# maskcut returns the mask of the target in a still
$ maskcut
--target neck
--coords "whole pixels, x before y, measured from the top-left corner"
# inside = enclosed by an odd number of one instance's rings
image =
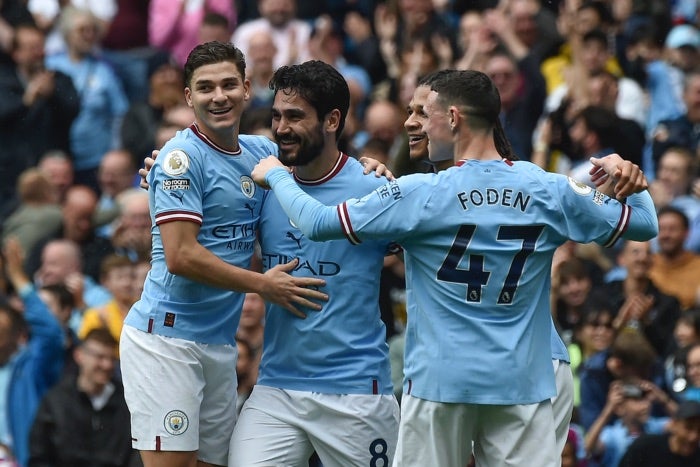
[[[228,151],[234,152],[239,150],[239,143],[238,139],[239,129],[237,125],[236,126],[223,128],[217,130],[213,130],[198,123],[197,127],[201,133],[207,137],[218,146]]]
[[[83,392],[91,396],[96,396],[102,393],[105,388],[105,384],[98,384],[90,381],[83,375],[79,375],[77,382],[78,389]]]
[[[336,164],[340,156],[340,152],[335,142],[331,143],[327,142],[322,150],[321,155],[306,165],[295,166],[294,170],[297,176],[304,180],[314,180],[322,177],[329,173]]]
[[[645,277],[637,278],[638,277],[633,277],[628,274],[623,283],[623,287],[624,295],[628,296],[636,294],[643,294],[645,293],[649,283],[649,279]]]
[[[501,160],[502,156],[498,152],[495,146],[492,133],[490,132],[486,134],[479,134],[463,137],[458,136],[458,139],[455,145],[455,162],[462,160]]]

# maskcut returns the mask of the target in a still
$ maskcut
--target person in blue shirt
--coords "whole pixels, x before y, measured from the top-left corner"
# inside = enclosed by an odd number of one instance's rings
[[[259,236],[263,269],[267,270],[295,258],[300,258],[294,276],[323,278],[329,300],[318,313],[309,313],[304,321],[282,311],[278,304],[267,304],[263,350],[257,383],[241,411],[229,449],[229,466],[272,465],[305,465],[315,450],[324,466],[346,466],[389,465],[393,459],[398,433],[399,406],[393,394],[385,326],[379,312],[379,279],[385,255],[392,251],[393,243],[386,240],[368,241],[358,248],[342,240],[320,243],[311,241],[289,220],[275,196],[269,194],[262,208]],[[329,203],[339,202],[350,194],[361,195],[384,184],[386,180],[365,173],[362,164],[338,149],[338,140],[343,130],[350,102],[350,91],[344,78],[333,66],[313,60],[297,65],[280,67],[274,74],[269,85],[274,92],[272,112],[272,133],[279,147],[279,160],[292,169],[296,183],[306,192]]]
[[[30,430],[42,397],[55,384],[60,380],[64,366],[64,332],[58,320],[44,303],[23,270],[23,253],[20,245],[16,238],[9,238],[4,247],[7,275],[23,303],[25,310],[21,313],[10,306],[4,300],[0,300],[0,443],[10,448],[20,467],[26,467],[30,454],[29,447]]]
[[[227,465],[229,443],[236,419],[236,350],[235,337],[245,292],[256,292],[266,300],[303,317],[299,309],[317,310],[327,294],[317,290],[325,281],[312,277],[293,277],[288,273],[300,265],[298,259],[282,262],[263,274],[249,270],[254,249],[264,196],[248,175],[259,158],[276,153],[276,147],[266,137],[239,135],[240,118],[249,95],[250,83],[245,77],[245,59],[240,51],[229,43],[209,42],[194,47],[185,66],[185,99],[194,110],[195,122],[166,143],[158,160],[149,175],[149,198],[153,237],[152,267],[147,276],[141,298],[128,312],[121,338],[120,349],[125,396],[131,415],[133,447],[140,450],[145,467]]]
[[[436,174],[406,175],[361,198],[326,207],[302,191],[276,158],[265,158],[251,173],[257,183],[270,186],[290,218],[309,239],[321,241],[346,237],[353,244],[389,236],[405,249],[408,295],[408,324],[406,332],[405,378],[399,439],[394,466],[466,465],[473,441],[476,458],[485,464],[559,466],[550,398],[556,394],[550,340],[549,286],[552,252],[567,239],[611,245],[622,236],[644,240],[654,237],[658,229],[653,203],[647,192],[630,195],[625,204],[568,177],[545,172],[529,162],[514,161],[498,119],[500,104],[497,89],[484,73],[469,70],[448,72],[433,84],[425,106],[430,158],[452,149],[456,166]],[[593,181],[607,179],[607,192],[617,195],[644,174],[634,173],[616,154],[594,161]]]

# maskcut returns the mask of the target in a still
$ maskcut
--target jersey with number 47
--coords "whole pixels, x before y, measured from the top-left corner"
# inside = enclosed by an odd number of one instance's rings
[[[297,190],[281,170],[271,170],[267,178],[288,215],[310,239],[323,240],[345,236],[352,244],[387,235],[402,245],[405,251],[408,312],[404,374],[404,391],[428,401],[508,405],[537,403],[556,395],[550,343],[551,326],[549,304],[551,262],[554,250],[568,239],[611,245],[621,236],[639,240],[651,239],[657,232],[656,214],[649,193],[630,196],[625,205],[567,177],[545,172],[529,162],[491,161],[468,161],[437,174],[419,174],[402,177],[357,200],[349,200],[335,207],[326,207]]]

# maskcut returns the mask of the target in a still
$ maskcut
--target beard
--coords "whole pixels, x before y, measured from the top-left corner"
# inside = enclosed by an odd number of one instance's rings
[[[316,159],[321,154],[324,144],[323,133],[320,124],[306,139],[292,133],[281,138],[278,133],[274,133],[274,139],[279,145],[282,139],[287,143],[292,142],[298,145],[297,150],[290,152],[284,151],[280,144],[280,149],[279,160],[286,166],[304,166]]]

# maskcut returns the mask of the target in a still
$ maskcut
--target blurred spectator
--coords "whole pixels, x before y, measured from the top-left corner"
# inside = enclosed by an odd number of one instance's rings
[[[163,59],[163,53],[149,46],[148,30],[149,0],[116,0],[117,8],[101,40],[101,54],[113,67],[124,87],[125,92],[130,102],[144,101],[147,97],[147,71],[152,63]]]
[[[686,73],[683,91],[683,98],[686,109],[686,113],[674,119],[661,120],[653,131],[653,137],[651,153],[651,159],[644,161],[649,167],[643,167],[644,169],[654,173],[662,154],[670,147],[683,147],[695,154],[700,144],[700,133],[694,129],[700,122],[700,71],[694,70]]]
[[[634,30],[630,37],[626,51],[627,63],[626,74],[639,82],[647,93],[649,102],[647,119],[645,125],[647,135],[651,136],[653,131],[661,120],[675,119],[684,113],[683,88],[684,72],[690,70],[678,68],[679,63],[672,61],[675,55],[672,49],[680,44],[676,41],[666,41],[665,47],[659,28],[653,25],[643,25]]]
[[[113,150],[106,153],[100,162],[98,173],[98,181],[101,195],[99,199],[95,214],[95,224],[101,228],[97,231],[101,236],[110,237],[112,232],[107,225],[119,216],[119,208],[117,204],[117,197],[129,188],[134,187],[137,174],[137,168],[132,154],[125,150]]]
[[[121,136],[122,146],[131,153],[136,167],[141,167],[143,158],[150,154],[153,149],[162,147],[155,144],[157,130],[160,124],[168,118],[168,112],[180,105],[185,104],[184,95],[184,74],[181,67],[169,63],[165,63],[155,68],[149,78],[148,101],[132,103],[127,111],[121,125]]]
[[[237,337],[247,342],[251,351],[251,358],[257,362],[259,359],[263,344],[265,317],[265,303],[260,295],[253,293],[246,293],[239,325],[236,335]]]
[[[227,19],[230,34],[236,24],[236,14],[235,3],[230,0],[176,0],[150,0],[149,11],[149,23],[148,30],[151,45],[169,52],[180,66],[184,66],[186,60],[189,53],[200,41],[200,29],[204,18],[207,12],[217,12]]]
[[[431,72],[446,68],[451,68],[455,54],[455,40],[454,33],[434,11],[430,0],[399,0],[399,5],[404,7],[401,14],[385,5],[379,5],[375,12],[375,27],[379,41],[380,52],[387,68],[387,79],[378,85],[372,100],[388,99],[402,106],[409,102],[420,78]]]
[[[688,467],[700,465],[700,411],[700,402],[688,401],[680,404],[677,411],[671,419],[668,433],[653,435],[643,435],[631,445],[620,462],[619,467]]]
[[[365,11],[356,4],[354,5],[349,1],[348,9],[343,18],[342,28],[345,38],[345,55],[350,63],[357,65],[367,71],[373,85],[379,82],[386,78],[386,69],[380,54],[378,37],[373,32],[372,25],[373,9],[370,7]],[[368,3],[376,3],[370,0]]]
[[[277,50],[270,32],[265,30],[261,30],[252,34],[249,39],[249,50],[246,56],[246,64],[248,68],[246,76],[251,82],[251,97],[248,103],[248,109],[255,109],[262,108],[267,109],[271,108],[273,100],[273,92],[269,87],[270,80],[274,71],[274,60]]]
[[[685,400],[694,400],[700,402],[700,343],[696,343],[687,349],[685,366],[686,372],[686,388],[681,394],[681,398]]]
[[[697,163],[693,155],[687,148],[671,147],[661,155],[656,173],[656,179],[650,184],[649,191],[658,210],[668,205],[681,209],[689,219],[689,232],[685,244],[687,249],[696,252],[700,252],[700,245],[698,241],[700,237],[700,192],[693,191],[693,184],[700,181]]]
[[[619,77],[617,85],[618,90],[615,102],[615,113],[621,118],[634,120],[642,127],[646,121],[646,102],[643,91],[639,84],[632,79],[622,76],[619,68],[613,72],[606,64],[614,58],[610,56],[608,38],[604,31],[595,28],[583,35],[578,55],[574,57],[574,66],[568,70],[566,81],[552,90],[549,94],[546,103],[548,113],[559,107],[567,95],[572,100],[575,106],[574,111],[587,105],[587,92],[588,80],[591,75],[605,71]]]
[[[40,287],[57,284],[65,284],[74,296],[75,308],[70,318],[69,325],[72,330],[77,333],[86,308],[99,306],[109,301],[111,297],[108,291],[99,285],[89,276],[83,274],[79,246],[72,241],[65,239],[51,240],[43,249],[41,267],[37,270],[34,281],[36,285]]]
[[[120,214],[113,225],[111,240],[113,246],[117,254],[128,257],[133,262],[150,259],[151,245],[151,223],[149,213],[148,193],[138,188],[131,188],[121,193],[117,198]]]
[[[47,67],[64,72],[71,77],[78,93],[81,106],[79,115],[71,126],[70,137],[70,151],[73,157],[76,183],[84,184],[97,189],[96,174],[100,159],[109,150],[119,146],[119,125],[128,105],[121,83],[108,64],[93,53],[98,40],[98,21],[90,11],[77,9],[69,5],[63,9],[60,19],[60,29],[66,41],[68,51],[47,57]]]
[[[45,392],[59,380],[62,371],[64,359],[63,346],[63,332],[59,323],[39,297],[22,268],[22,252],[18,242],[11,240],[5,244],[6,269],[8,277],[24,303],[24,312],[22,313],[0,302],[0,333],[2,345],[0,347],[0,372],[5,383],[0,387],[0,397],[4,402],[3,415],[0,419],[0,442],[10,447],[21,466],[26,466],[29,456],[29,434],[39,403]]]
[[[582,261],[576,257],[562,261],[554,271],[552,290],[555,306],[552,311],[560,332],[565,343],[571,342],[571,337],[574,330],[582,320],[587,307],[590,303],[590,294],[593,284],[592,277]]]
[[[105,33],[117,11],[117,0],[28,0],[27,5],[36,23],[47,35],[46,53],[50,55],[67,51],[66,39],[61,30],[60,19],[64,8],[69,6],[90,12],[96,20],[96,32],[101,38]]]
[[[574,427],[570,427],[565,445],[562,454],[561,467],[587,467],[585,456],[578,454],[582,451],[583,439],[582,435],[578,433]]]
[[[661,291],[677,298],[683,310],[700,305],[700,256],[685,249],[684,244],[689,232],[689,222],[687,217],[681,210],[667,206],[658,211],[659,232],[657,237],[658,245],[658,251],[653,257],[653,263],[649,273],[650,278]]]
[[[338,70],[347,82],[350,90],[350,105],[353,112],[361,116],[364,111],[366,101],[371,92],[372,83],[368,74],[362,67],[349,63],[344,55],[344,39],[342,29],[326,14],[316,19],[309,41],[309,53],[311,58],[320,60],[331,65]]]
[[[75,185],[68,190],[65,201],[62,206],[63,221],[60,228],[38,241],[32,250],[28,254],[26,262],[28,274],[33,275],[39,268],[44,247],[50,241],[56,239],[67,239],[79,245],[84,273],[96,280],[99,278],[99,266],[103,257],[112,252],[113,248],[109,240],[96,236],[94,228],[94,219],[98,198],[94,191],[85,186]]]
[[[137,451],[131,448],[130,417],[123,393],[121,383],[113,379],[117,342],[105,329],[95,329],[86,335],[83,341],[73,354],[78,367],[78,374],[66,377],[46,394],[41,403],[31,430],[31,442],[29,466],[75,467],[80,466],[105,467],[134,467],[142,465]]]
[[[700,308],[684,311],[677,321],[674,331],[673,351],[667,358],[664,365],[665,371],[666,384],[673,396],[677,399],[681,398],[681,394],[688,386],[686,362],[688,350],[697,344],[700,344]]]
[[[227,17],[219,13],[212,11],[207,11],[203,18],[199,28],[199,43],[204,43],[213,41],[226,42],[230,41],[231,32],[231,28]]]
[[[53,232],[60,227],[62,220],[61,210],[54,198],[48,177],[36,167],[23,171],[18,180],[17,187],[20,203],[18,207],[2,224],[2,235],[4,239],[12,236],[17,238],[21,245],[23,251],[30,251],[34,246],[36,242]]]
[[[578,324],[574,327],[571,342],[567,347],[571,361],[571,367],[574,378],[574,406],[578,407],[581,403],[579,369],[586,365],[589,359],[595,355],[608,350],[612,344],[617,333],[613,325],[615,313],[601,303],[587,308]]]
[[[85,339],[92,330],[102,328],[107,329],[117,343],[120,337],[124,319],[130,308],[138,298],[133,295],[133,285],[134,265],[127,257],[111,255],[104,258],[102,262],[100,284],[111,293],[112,299],[104,305],[87,309],[84,314],[78,333],[79,339]]]
[[[74,172],[72,162],[68,155],[64,151],[53,150],[42,155],[37,167],[45,174],[49,181],[49,184],[52,189],[53,197],[54,201],[62,204],[65,200],[66,194],[69,188],[73,185],[74,177]]]
[[[483,71],[491,78],[498,90],[501,98],[501,112],[500,117],[506,136],[518,158],[522,160],[530,160],[532,151],[532,135],[538,120],[543,110],[546,95],[545,84],[536,62],[532,59],[525,56],[518,60],[508,53],[504,52],[495,52],[488,57],[485,63]]]
[[[674,412],[676,407],[664,392],[648,381],[618,381],[613,382],[610,386],[606,403],[601,413],[588,431],[585,438],[586,451],[592,459],[600,460],[600,467],[616,467],[630,444],[641,434],[659,434],[664,432],[669,421],[668,417],[654,417],[649,415],[652,403],[656,401],[669,404]],[[608,425],[614,414],[618,418],[613,424]]]
[[[237,413],[239,413],[244,403],[250,395],[255,384],[257,377],[258,370],[256,367],[258,361],[254,358],[251,346],[243,339],[236,337],[237,351],[236,369],[237,381],[237,398],[236,402],[237,408]]]
[[[40,156],[49,150],[55,149],[67,151],[69,147],[69,135],[71,124],[78,114],[79,108],[78,96],[70,78],[62,72],[46,70],[44,66],[44,36],[40,30],[30,25],[21,25],[16,28],[11,50],[11,63],[0,65],[0,91],[3,96],[0,105],[0,139],[3,143],[0,149],[0,165],[2,169],[0,179],[0,221],[14,208],[16,179],[22,171],[37,164]]]
[[[42,301],[60,324],[64,335],[63,345],[65,358],[64,356],[63,374],[75,374],[76,366],[71,354],[79,342],[77,335],[70,327],[70,321],[75,304],[75,298],[67,286],[61,283],[56,284],[46,285],[39,288],[37,293]]]
[[[20,24],[32,24],[32,16],[27,7],[25,0],[5,0],[0,3],[0,63],[10,62],[9,55],[12,48],[12,43],[14,35],[14,28]]]
[[[250,39],[258,32],[265,31],[270,33],[276,48],[276,53],[274,61],[274,70],[284,65],[306,62],[310,57],[308,45],[311,32],[311,27],[309,23],[297,18],[297,0],[258,0],[257,5],[261,17],[244,22],[237,27],[231,39],[233,43],[248,57],[250,49]]]
[[[354,149],[358,151],[362,149],[368,140],[375,139],[384,143],[388,149],[389,160],[395,160],[407,137],[402,126],[405,120],[405,113],[399,106],[390,101],[384,100],[378,100],[373,102],[367,107],[364,119],[363,130],[356,134],[351,144]]]
[[[619,78],[606,70],[602,70],[591,73],[588,79],[586,91],[589,105],[602,107],[614,113],[617,118],[617,128],[621,136],[617,138],[615,150],[619,153],[624,155],[625,159],[641,163],[645,137],[644,128],[638,121],[628,118],[622,117],[618,111],[617,106],[619,94]]]
[[[615,379],[630,380],[640,380],[651,381],[657,386],[661,386],[663,382],[662,372],[654,350],[643,335],[635,330],[623,330],[615,339],[612,346],[607,350],[594,355],[586,361],[579,372],[580,380],[581,402],[578,413],[580,423],[584,429],[588,431],[605,406],[610,385]]]
[[[603,107],[595,106],[587,106],[578,113],[573,119],[571,126],[568,131],[572,144],[572,150],[570,156],[572,166],[568,174],[574,179],[593,187],[589,173],[592,165],[589,161],[590,157],[600,158],[612,153],[617,152],[616,148],[620,146],[622,138],[617,124],[619,120],[613,112]],[[635,163],[642,162],[638,159]]]
[[[639,329],[643,333],[658,355],[665,358],[672,346],[675,324],[681,314],[680,309],[680,304],[675,297],[662,293],[650,278],[650,270],[652,262],[651,243],[626,240],[618,256],[618,264],[624,268],[627,273],[625,279],[611,282],[598,291],[607,301],[613,310],[617,310],[617,316],[615,322],[616,330],[629,326]]]
[[[485,23],[484,15],[481,11],[469,10],[462,14],[459,21],[458,36],[459,55],[455,57],[454,64],[455,68],[462,70],[467,69],[483,70],[485,66],[485,62],[489,54],[495,51],[499,44],[498,39],[494,32]]]

